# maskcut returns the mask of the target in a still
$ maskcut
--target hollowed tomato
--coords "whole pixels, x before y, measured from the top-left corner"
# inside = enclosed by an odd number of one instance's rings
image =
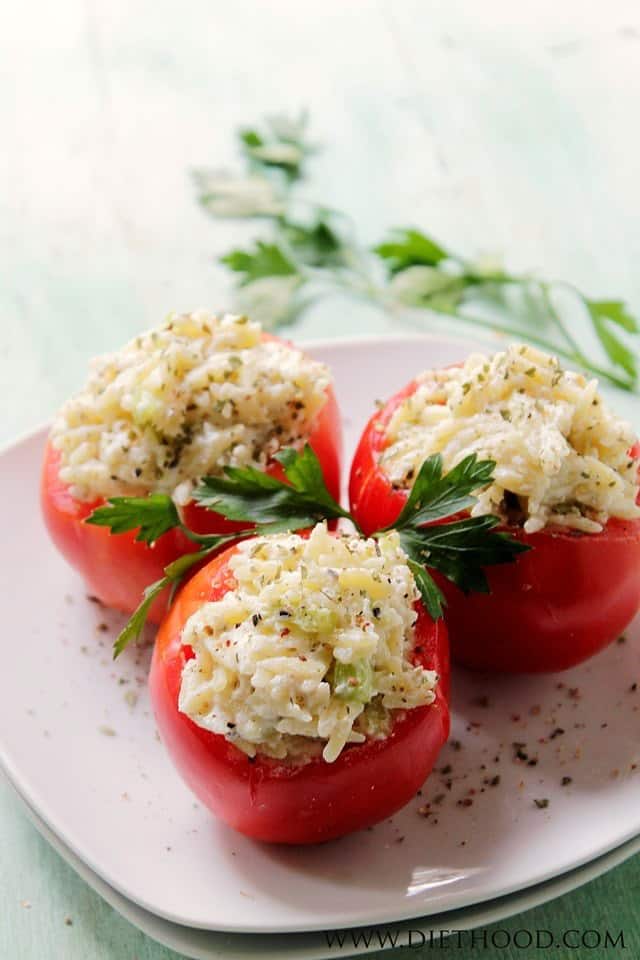
[[[139,604],[145,587],[163,576],[164,567],[178,557],[197,548],[180,530],[172,530],[162,536],[152,545],[135,541],[136,530],[112,536],[108,528],[86,524],[84,519],[105,502],[102,497],[89,502],[76,499],[59,476],[60,454],[47,442],[41,480],[41,505],[46,526],[53,542],[66,559],[83,577],[89,591],[107,606],[126,612],[132,612]],[[327,486],[334,496],[339,499],[342,439],[340,414],[333,389],[327,387],[326,401],[312,422],[307,439],[319,459]],[[247,528],[246,524],[232,522],[191,502],[184,508],[184,520],[189,527],[199,533],[224,534]],[[150,620],[158,623],[166,610],[166,595],[160,595],[151,607]],[[266,467],[269,472],[282,478],[282,468],[276,460]]]
[[[192,651],[181,644],[182,628],[189,617],[205,602],[219,599],[236,584],[228,563],[235,546],[213,559],[185,585],[160,628],[154,650],[150,676],[151,697],[160,733],[178,770],[194,793],[215,815],[240,832],[263,841],[290,844],[307,844],[328,840],[371,825],[393,814],[413,797],[432,768],[449,731],[449,671],[447,630],[442,620],[434,624],[419,603],[415,633],[414,662],[436,671],[440,677],[433,704],[399,712],[387,739],[371,739],[362,744],[348,744],[334,762],[328,763],[320,757],[288,763],[259,755],[251,759],[222,736],[203,729],[177,708],[183,667]]]
[[[529,535],[518,527],[502,527],[533,549],[518,556],[514,563],[486,568],[491,594],[465,594],[438,574],[434,574],[447,599],[446,618],[450,638],[452,659],[469,667],[498,672],[550,672],[566,669],[589,658],[616,639],[640,609],[640,520],[611,519],[600,533],[584,533],[556,526]],[[352,512],[367,535],[394,522],[406,502],[407,492],[393,487],[378,459],[386,445],[386,429],[395,410],[418,386],[413,380],[372,416],[363,432],[352,464],[349,491]],[[640,456],[640,448],[636,443],[633,453]]]

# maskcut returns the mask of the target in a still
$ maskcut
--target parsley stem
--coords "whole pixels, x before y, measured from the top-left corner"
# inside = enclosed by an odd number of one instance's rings
[[[524,337],[542,349],[552,352],[627,391],[635,389],[632,380],[620,376],[588,359],[571,333],[553,303],[551,295],[552,283],[524,275],[509,274],[501,271],[490,274],[478,274],[460,258],[452,254],[450,260],[461,268],[461,273],[452,275],[451,289],[455,289],[461,277],[471,288],[491,285],[524,287],[532,284],[540,293],[549,316],[567,346],[562,347],[527,330],[460,311],[442,311],[426,303],[423,309],[493,332],[518,338]],[[284,236],[279,235],[278,240],[284,252],[305,282],[323,283],[327,285],[307,301],[306,306],[336,292],[336,288],[344,290],[387,311],[407,318],[407,313],[398,307],[387,287],[377,284],[371,276],[365,251],[355,242],[343,250],[347,262],[346,268],[314,267],[301,263],[294,250]],[[584,298],[577,288],[564,283],[582,302]],[[308,204],[319,214],[322,209],[320,205]],[[438,294],[446,293],[447,287],[440,287]]]
[[[633,390],[634,385],[630,379],[625,379],[589,360],[578,350],[561,347],[548,340],[528,331],[524,331],[516,327],[486,319],[477,315],[459,312],[452,313],[439,310],[433,307],[422,308],[449,320],[454,319],[470,325],[486,329],[497,335],[505,335],[512,336],[518,339],[523,338],[547,351],[554,353],[627,391]],[[420,322],[412,322],[415,310],[402,311],[402,317],[415,327],[422,329],[424,325]]]
[[[591,300],[573,285],[533,275],[507,272],[498,265],[487,268],[449,249],[416,228],[391,230],[391,240],[369,249],[358,242],[355,222],[347,212],[298,194],[299,183],[307,177],[306,160],[318,147],[306,140],[304,119],[289,121],[288,134],[268,119],[263,130],[240,130],[244,158],[251,176],[264,181],[265,192],[277,201],[265,215],[263,203],[257,202],[253,216],[269,222],[272,234],[268,241],[258,239],[254,251],[233,250],[220,259],[243,276],[237,286],[250,290],[252,282],[271,276],[273,280],[270,309],[268,286],[256,297],[254,309],[270,325],[292,323],[316,301],[345,291],[399,318],[411,316],[410,307],[419,307],[452,320],[530,342],[627,391],[636,391],[639,364],[633,348],[619,332],[620,326],[628,334],[640,334],[638,322],[621,300]],[[554,295],[561,289],[568,290],[589,316],[594,333],[610,364],[606,367],[588,359],[580,334],[576,338]],[[499,305],[507,322],[466,312],[475,300],[510,287],[521,295],[520,306],[536,306],[529,316],[509,322],[509,304],[504,297]],[[219,216],[208,204],[210,198],[205,177],[200,198],[210,215]],[[298,150],[293,159],[282,158],[283,143]],[[247,217],[247,197],[237,213],[229,215]],[[406,273],[422,266],[427,272]],[[406,284],[395,282],[404,273]]]
[[[192,530],[180,521],[179,528],[188,539],[198,544],[201,544],[206,547],[212,545],[221,539],[220,535],[208,534],[200,534]]]
[[[540,291],[547,311],[561,333],[577,361],[584,365],[588,362],[584,357],[578,344],[561,318],[553,303],[550,290],[550,284],[546,282],[539,282],[538,285]]]

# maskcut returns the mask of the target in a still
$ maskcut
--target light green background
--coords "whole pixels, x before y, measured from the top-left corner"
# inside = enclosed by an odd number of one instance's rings
[[[640,10],[633,0],[516,3],[499,0],[339,2],[185,0],[183,4],[145,0],[65,0],[47,5],[25,0],[5,12],[0,33],[0,393],[0,444],[47,419],[66,394],[81,382],[89,355],[114,347],[173,308],[222,307],[229,301],[228,279],[213,257],[252,235],[251,227],[209,222],[194,203],[187,171],[197,165],[224,166],[233,163],[232,130],[270,111],[310,106],[315,134],[331,146],[315,160],[310,194],[351,212],[366,242],[374,242],[389,225],[417,223],[463,253],[506,251],[513,269],[537,268],[577,283],[595,297],[622,296],[640,310],[640,133]],[[6,960],[157,960],[177,956],[150,941],[110,909],[40,839],[5,786],[0,785],[0,958]],[[628,957],[640,952],[640,859],[636,859],[582,890],[499,926],[509,929],[587,927],[624,929]],[[337,298],[310,313],[298,330],[299,337],[390,331],[391,323],[372,309]],[[535,959],[536,951],[450,951],[452,955]],[[575,950],[570,955],[579,960],[595,953]],[[4,638],[16,656],[16,638]]]

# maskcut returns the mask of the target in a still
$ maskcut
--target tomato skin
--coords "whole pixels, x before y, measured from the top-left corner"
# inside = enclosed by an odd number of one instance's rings
[[[466,595],[438,574],[434,574],[447,599],[446,619],[449,630],[452,660],[471,668],[506,673],[539,673],[561,671],[584,661],[617,639],[640,608],[640,520],[627,521],[611,519],[600,534],[585,534],[559,527],[549,527],[535,534],[525,534],[520,528],[503,528],[534,549],[518,557],[516,563],[490,567],[486,571],[491,593]],[[406,501],[406,491],[395,490],[377,461],[386,441],[386,429],[396,407],[417,388],[413,380],[370,419],[363,433],[352,464],[349,489],[351,510],[367,535],[394,522]],[[636,443],[631,453],[637,457],[640,449]]]
[[[225,738],[200,727],[177,709],[182,670],[189,653],[181,645],[181,632],[186,619],[206,601],[219,599],[236,584],[227,562],[236,548],[232,547],[209,562],[182,589],[158,632],[149,679],[151,697],[160,734],[180,774],[202,803],[235,830],[261,841],[288,844],[309,844],[329,840],[380,821],[404,806],[415,794],[431,770],[449,732],[449,670],[447,631],[442,620],[434,624],[420,605],[416,630],[417,644],[421,649],[414,661],[437,671],[440,677],[434,704],[409,710],[396,721],[388,738],[358,745],[348,745],[332,765],[319,758],[295,765],[259,756],[252,761]]]
[[[529,535],[513,530],[512,535],[534,548],[518,558],[517,563],[489,568],[487,572],[491,595],[464,594],[455,586],[438,577],[448,601],[446,617],[452,639],[452,654],[457,662],[476,669],[489,669],[506,673],[553,672],[566,669],[586,660],[614,641],[628,625],[640,607],[640,521],[610,520],[601,534],[575,534],[558,527]]]
[[[71,565],[81,573],[90,592],[107,606],[129,613],[139,605],[145,587],[162,577],[165,566],[180,556],[198,549],[180,530],[172,530],[165,534],[152,546],[135,541],[135,531],[112,536],[107,528],[90,525],[83,522],[94,510],[106,501],[102,498],[89,502],[76,500],[59,477],[60,455],[48,441],[45,449],[41,480],[41,506],[46,527],[55,545]],[[308,441],[321,462],[327,488],[339,500],[342,447],[341,418],[333,388],[328,386],[326,401],[312,423]],[[223,534],[245,529],[250,525],[230,521],[191,502],[183,509],[185,523],[197,532]],[[154,601],[149,619],[158,624],[166,611],[168,591]],[[281,464],[272,460],[266,471],[283,478]]]
[[[45,451],[41,482],[41,505],[46,527],[53,542],[71,566],[80,572],[90,593],[107,606],[130,613],[139,605],[144,588],[162,577],[165,566],[177,557],[198,548],[180,530],[173,530],[163,535],[151,546],[135,541],[135,531],[112,536],[108,528],[86,524],[84,520],[105,501],[101,499],[90,502],[76,500],[59,477],[60,455],[48,441]],[[168,592],[155,600],[150,612],[150,621],[159,622],[166,607]]]
[[[386,429],[395,411],[405,399],[416,391],[417,381],[411,381],[370,418],[362,434],[352,462],[349,483],[349,498],[351,511],[366,536],[386,527],[395,521],[403,508],[407,498],[406,492],[393,489],[390,481],[378,464],[378,459],[385,446],[386,440]]]

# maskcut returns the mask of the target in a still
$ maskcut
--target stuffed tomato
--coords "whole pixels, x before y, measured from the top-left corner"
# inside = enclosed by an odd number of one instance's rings
[[[447,469],[472,452],[496,462],[492,484],[478,492],[472,515],[493,514],[501,520],[501,528],[533,549],[519,556],[516,563],[486,569],[490,594],[465,594],[438,574],[434,574],[447,599],[446,615],[453,659],[471,667],[506,672],[544,672],[564,669],[583,661],[617,638],[640,608],[640,510],[638,506],[638,447],[632,428],[608,409],[592,380],[562,369],[556,359],[527,346],[516,345],[491,357],[474,355],[462,365],[420,374],[372,417],[362,436],[350,472],[350,508],[367,535],[396,521],[422,461],[431,453],[440,453]]]
[[[325,841],[371,825],[391,815],[412,798],[429,773],[449,732],[449,671],[446,627],[427,616],[395,533],[375,541],[329,533],[321,523],[307,536],[286,534],[250,539],[218,555],[186,584],[162,624],[156,641],[150,676],[151,696],[160,734],[185,782],[212,812],[236,830],[261,841],[301,844]]]
[[[255,466],[281,476],[281,467],[272,457],[281,448],[309,443],[318,457],[329,489],[338,497],[340,485],[341,423],[328,369],[289,344],[261,332],[259,325],[237,316],[216,317],[201,311],[186,315],[171,315],[162,326],[138,337],[118,352],[95,360],[86,386],[63,407],[53,426],[45,452],[41,486],[41,502],[47,528],[58,549],[83,576],[90,592],[107,605],[131,613],[138,605],[145,587],[162,577],[164,567],[179,556],[194,551],[194,544],[178,528],[165,533],[152,545],[136,541],[136,530],[113,537],[106,528],[83,522],[110,497],[166,493],[175,500],[187,525],[198,533],[224,534],[244,527],[198,506],[191,499],[192,486],[204,475],[220,475],[225,466]],[[160,597],[152,607],[151,620],[159,621],[166,607],[166,598]]]

